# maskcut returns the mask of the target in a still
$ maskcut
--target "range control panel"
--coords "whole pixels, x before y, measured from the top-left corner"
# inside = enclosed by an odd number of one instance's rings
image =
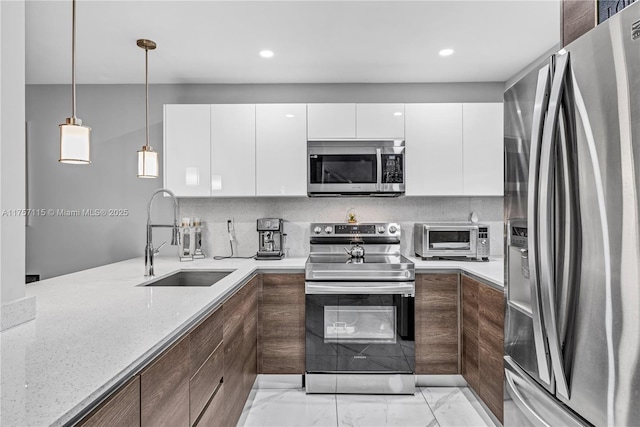
[[[353,237],[357,236],[361,237],[372,236],[387,236],[400,237],[400,225],[397,223],[312,223],[310,226],[310,236],[320,236]]]

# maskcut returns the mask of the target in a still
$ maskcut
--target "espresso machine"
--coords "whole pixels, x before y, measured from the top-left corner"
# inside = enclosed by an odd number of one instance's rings
[[[283,249],[284,243],[283,220],[279,218],[263,218],[257,220],[257,229],[259,236],[259,248],[256,257],[257,260],[278,260],[284,258],[284,253]]]

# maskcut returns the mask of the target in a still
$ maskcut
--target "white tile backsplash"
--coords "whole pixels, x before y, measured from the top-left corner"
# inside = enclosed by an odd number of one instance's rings
[[[467,221],[471,212],[477,212],[480,222],[490,225],[491,256],[503,256],[503,197],[458,197],[340,198],[316,198],[296,197],[292,198],[180,198],[180,216],[190,218],[199,217],[204,223],[203,236],[205,253],[208,258],[214,255],[231,255],[226,225],[227,219],[233,219],[236,239],[234,246],[235,256],[252,256],[257,252],[258,238],[256,227],[256,219],[265,217],[284,218],[287,237],[285,246],[286,256],[307,256],[309,248],[309,224],[313,222],[338,222],[345,221],[349,210],[353,208],[359,222],[394,221],[400,223],[403,234],[401,248],[403,255],[413,255],[413,223],[418,222],[441,221]]]

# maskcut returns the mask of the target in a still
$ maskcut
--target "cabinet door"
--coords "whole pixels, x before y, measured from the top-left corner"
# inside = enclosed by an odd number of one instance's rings
[[[116,392],[104,403],[77,425],[84,427],[109,427],[113,426],[130,427],[139,427],[141,419],[140,414],[140,375],[136,377]]]
[[[416,279],[415,312],[416,332],[415,340],[416,374],[459,374],[459,368],[459,275],[455,274],[418,274]]]
[[[356,134],[357,138],[366,138],[379,139],[383,138],[400,139],[404,138],[405,133],[404,108],[404,104],[398,104],[387,103],[383,104],[356,104]]]
[[[356,104],[307,104],[307,131],[308,139],[325,139],[356,138]]]
[[[306,137],[306,104],[257,104],[256,109],[256,195],[261,196],[306,196],[307,178]]]
[[[255,104],[219,104],[211,106],[211,195],[220,197],[255,196],[256,192],[256,178],[255,173],[256,163],[255,130]]]
[[[418,196],[433,195],[463,195],[463,166],[462,103],[434,103],[432,104],[405,104],[405,140],[407,156],[406,161],[406,195]]]
[[[469,385],[479,394],[480,390],[479,383],[479,359],[478,311],[479,289],[479,283],[462,275],[462,304],[463,308],[462,343],[462,374]]]
[[[146,427],[169,426],[174,427],[189,426],[189,339],[186,337],[177,344],[167,351],[149,367],[141,372],[141,426]]]
[[[236,425],[256,376],[257,304],[257,286],[258,276],[249,282],[233,296],[223,304],[224,323],[223,334],[224,358],[224,403],[223,425]]]
[[[190,352],[190,380],[189,385],[190,389],[190,424],[194,424],[214,394],[219,389],[223,374],[223,359],[224,349],[222,345],[223,327],[223,309],[218,309],[200,324],[189,334]]]
[[[463,110],[464,195],[490,195],[503,196],[504,162],[503,148],[504,144],[503,132],[503,103],[464,103]]]
[[[305,370],[305,284],[304,274],[264,274],[262,278],[262,283],[259,292],[258,353],[258,372],[266,374],[303,374]]]
[[[210,186],[210,105],[164,105],[164,150],[163,154],[164,174],[164,187],[172,190],[177,197],[207,197],[211,195]]]
[[[479,395],[488,407],[501,422],[503,421],[503,399],[504,369],[503,359],[504,337],[504,293],[482,284],[479,289],[479,316],[478,325],[480,342],[479,347]]]

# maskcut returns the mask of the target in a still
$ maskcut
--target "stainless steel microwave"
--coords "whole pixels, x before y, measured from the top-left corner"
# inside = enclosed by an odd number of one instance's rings
[[[490,253],[489,227],[487,225],[464,223],[415,223],[414,228],[414,244],[415,254],[423,259],[436,258],[478,260],[487,261]]]
[[[307,165],[308,180],[307,190],[309,196],[367,195],[380,196],[396,196],[403,195],[405,191],[405,140],[355,140],[308,140],[307,145],[308,160]]]

